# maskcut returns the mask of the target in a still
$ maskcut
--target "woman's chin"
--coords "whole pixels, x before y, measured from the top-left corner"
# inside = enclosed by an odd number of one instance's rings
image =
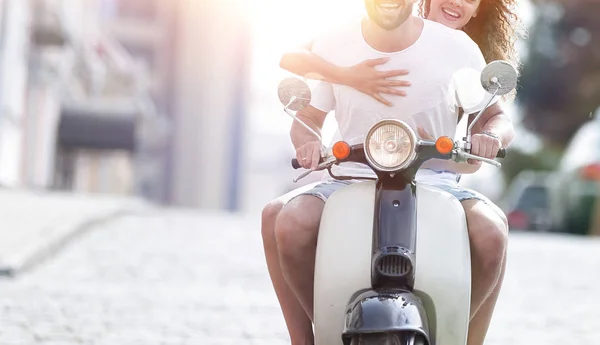
[[[449,20],[442,16],[441,18],[427,18],[430,20],[435,21],[448,27],[454,29],[462,29],[466,23],[463,23],[463,20]]]

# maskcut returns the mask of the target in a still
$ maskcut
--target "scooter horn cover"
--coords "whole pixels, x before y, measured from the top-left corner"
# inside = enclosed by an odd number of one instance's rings
[[[422,334],[429,343],[429,329],[426,312],[420,298],[414,294],[409,292],[396,292],[383,293],[370,290],[356,296],[351,301],[347,310],[343,335],[350,336],[358,334],[392,332],[401,332],[410,331]]]

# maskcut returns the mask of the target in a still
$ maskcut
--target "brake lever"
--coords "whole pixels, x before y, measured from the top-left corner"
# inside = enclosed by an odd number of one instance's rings
[[[484,162],[493,165],[498,168],[501,168],[502,164],[492,159],[485,158],[461,151],[457,151],[457,154],[460,159],[460,162],[465,162],[469,159],[472,159]]]
[[[313,172],[313,170],[308,170],[292,180],[294,181],[292,182],[296,183],[300,180],[304,178]]]
[[[296,183],[300,180],[311,174],[312,172],[324,170],[335,163],[336,159],[335,157],[331,157],[323,162],[324,163],[319,164],[315,170],[310,169],[300,175],[293,180],[294,183]]]

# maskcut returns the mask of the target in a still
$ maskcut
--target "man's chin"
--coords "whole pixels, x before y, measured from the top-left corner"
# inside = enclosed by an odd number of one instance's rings
[[[410,9],[406,6],[400,6],[392,10],[386,10],[376,5],[367,8],[367,11],[371,20],[377,24],[380,27],[385,30],[391,31],[397,28],[403,24],[412,12],[412,5]]]
[[[377,14],[382,21],[394,21],[396,20],[404,14],[405,10],[405,6],[401,6],[393,10],[392,11],[383,9],[377,6],[376,9]]]
[[[394,30],[400,26],[406,21],[399,18],[389,19],[378,18],[380,19],[377,22],[378,26],[385,30],[390,31]]]

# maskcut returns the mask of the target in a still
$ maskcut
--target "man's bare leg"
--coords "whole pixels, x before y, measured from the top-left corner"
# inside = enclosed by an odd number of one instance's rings
[[[508,231],[506,219],[496,212],[494,208],[479,200],[471,199],[462,202],[466,214],[471,246],[472,276],[471,311],[471,320],[469,332],[469,338],[478,339],[486,334],[499,291],[494,295],[495,290],[499,284],[499,280],[502,276],[506,250]],[[491,298],[487,306],[487,313],[483,312],[481,316],[477,315],[479,310]],[[470,341],[467,345],[482,345],[479,343]]]
[[[324,203],[320,198],[308,195],[301,195],[288,203],[282,210],[277,218],[275,232],[281,267],[285,278],[289,286],[295,293],[301,304],[312,321],[313,318],[313,295],[314,271],[318,230]]]
[[[267,205],[263,210],[262,215],[262,229],[261,229],[266,260],[269,273],[286,322],[292,345],[312,345],[314,342],[312,324],[305,311],[293,292],[290,288],[285,280],[280,264],[275,235],[275,228],[276,220],[285,203],[279,200],[275,200]]]
[[[501,274],[496,286],[490,295],[479,309],[471,320],[470,327],[472,330],[469,334],[467,345],[481,345],[483,344],[491,322],[493,314],[501,289],[506,266],[506,255],[503,261]]]

